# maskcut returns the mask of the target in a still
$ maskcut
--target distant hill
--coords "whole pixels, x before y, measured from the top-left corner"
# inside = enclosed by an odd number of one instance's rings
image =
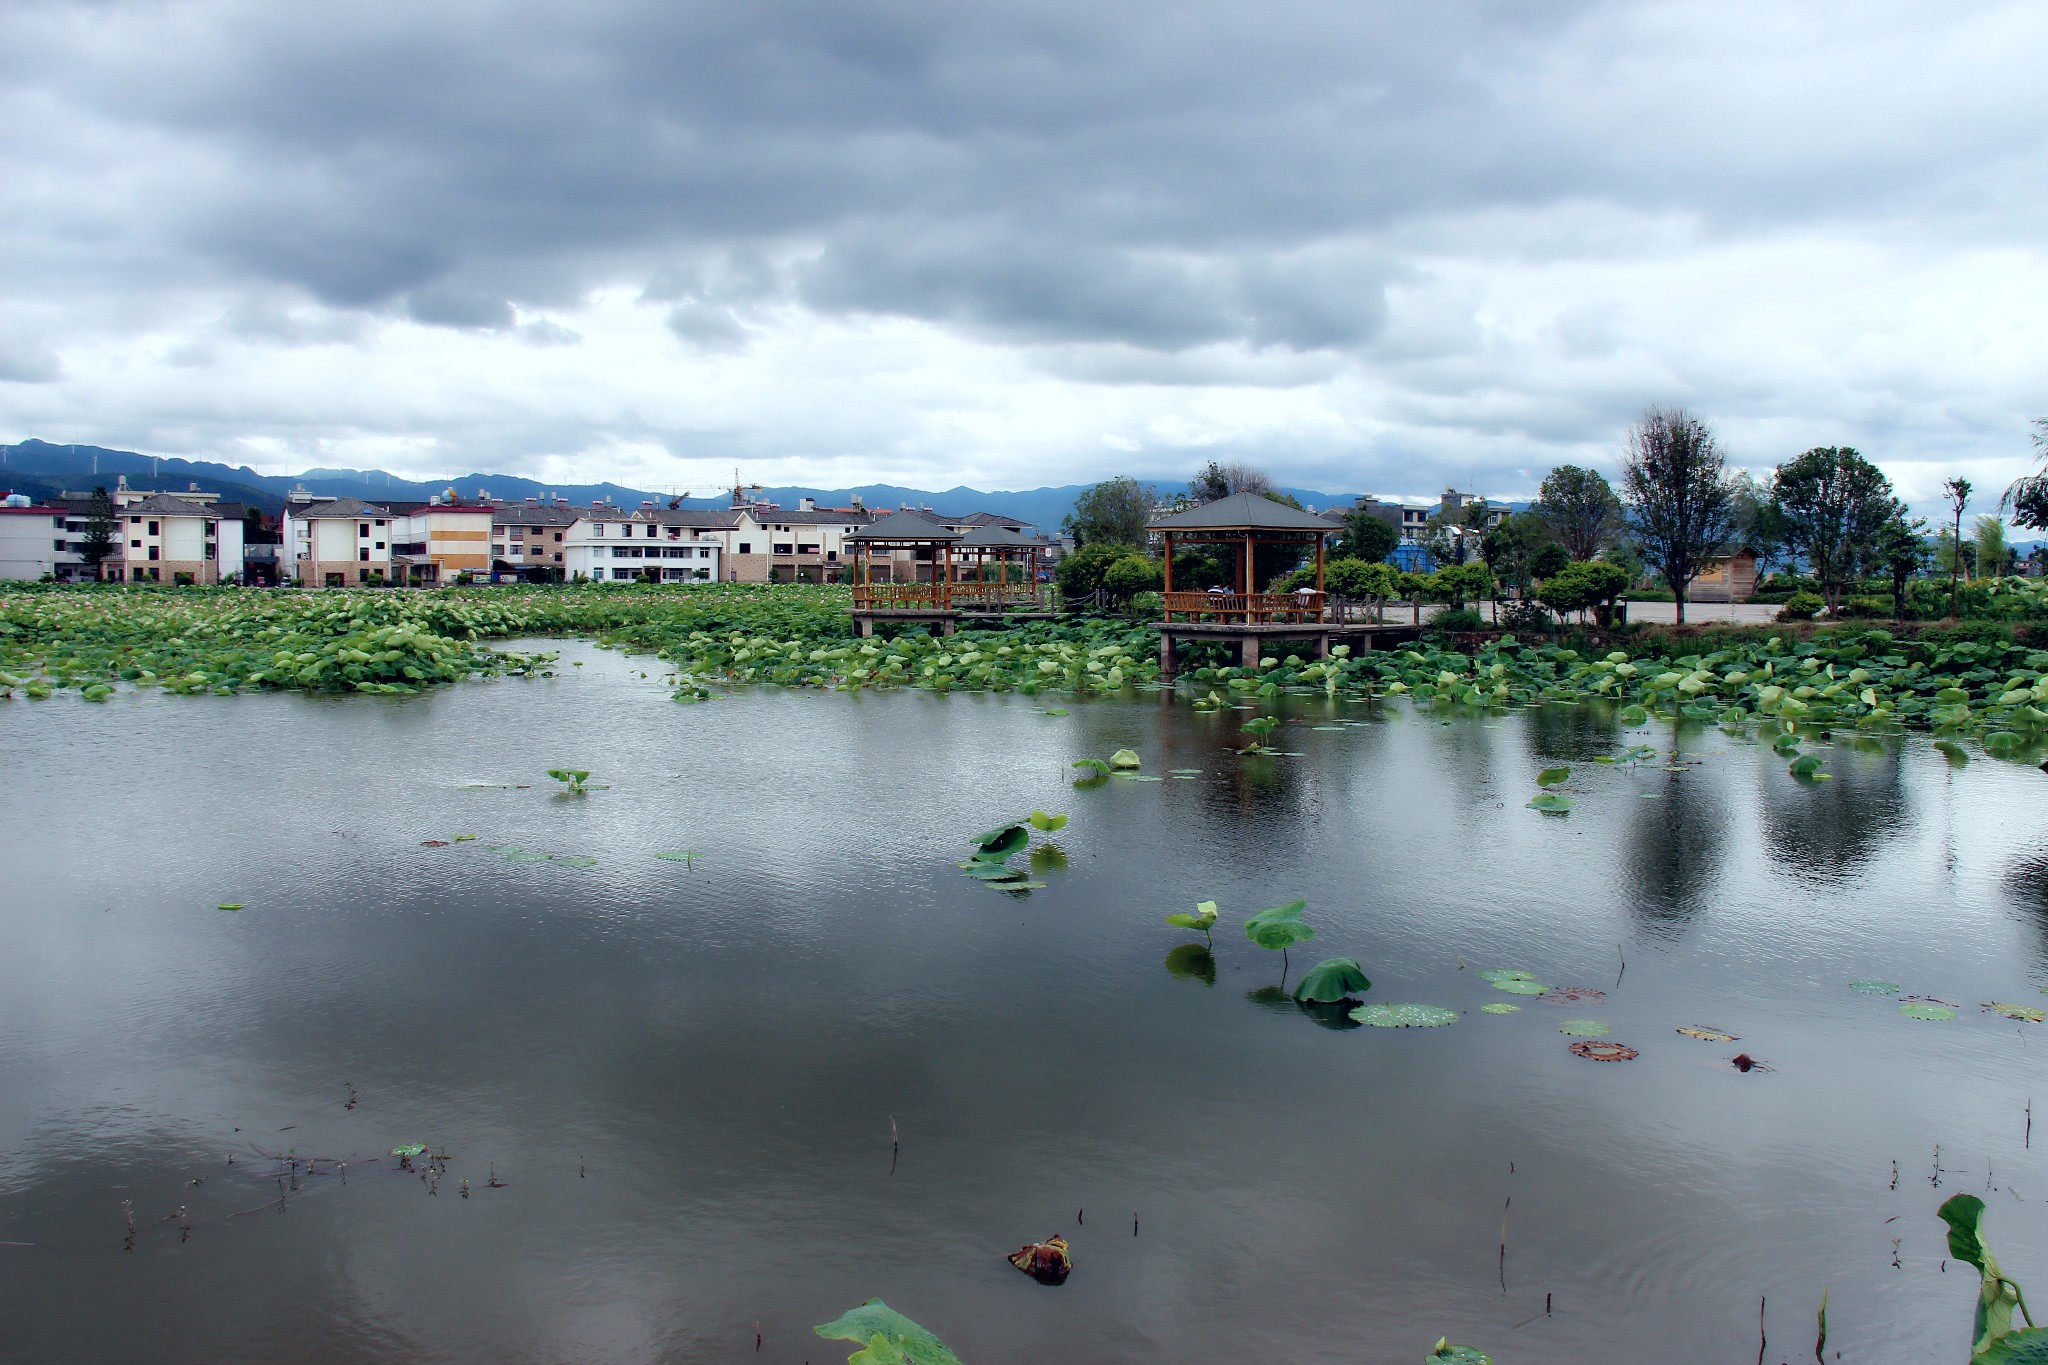
[[[474,473],[426,481],[410,481],[379,470],[313,468],[296,475],[263,475],[250,468],[33,439],[0,447],[0,487],[46,496],[61,489],[80,490],[126,475],[131,486],[177,491],[190,486],[275,513],[293,487],[300,485],[322,496],[353,496],[369,500],[421,501],[452,488],[466,499],[488,494],[505,502],[552,495],[583,505],[604,497],[625,508],[647,501],[668,502],[667,495],[606,482],[590,484],[544,483],[514,475]],[[764,487],[760,496],[792,510],[806,496],[822,507],[847,507],[856,496],[869,508],[928,507],[957,516],[986,510],[1014,517],[1054,533],[1088,485],[1081,484],[1013,491],[987,491],[957,486],[940,491],[879,484],[852,488]],[[1282,490],[1308,506],[1320,508],[1351,504],[1353,494],[1289,488]],[[704,509],[728,506],[728,493],[721,489],[709,496],[684,498],[681,506]]]

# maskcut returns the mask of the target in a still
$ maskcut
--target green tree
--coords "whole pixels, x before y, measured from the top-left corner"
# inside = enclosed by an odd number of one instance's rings
[[[1683,625],[1689,587],[1709,563],[1720,555],[1733,529],[1734,490],[1726,473],[1724,453],[1708,425],[1683,410],[1652,406],[1629,432],[1624,467],[1624,501],[1630,513],[1633,534],[1646,559],[1661,571],[1676,597],[1676,621]]]
[[[1111,561],[1103,571],[1101,583],[1102,589],[1119,604],[1128,604],[1138,593],[1157,591],[1162,584],[1159,564],[1148,557],[1133,551],[1122,555]]]
[[[2008,565],[2008,554],[2004,523],[1995,516],[1981,515],[1974,519],[1972,541],[1975,551],[1975,560],[1979,573],[1988,577],[1994,577],[2006,572]]]
[[[1874,547],[1874,562],[1883,568],[1890,581],[1895,609],[1895,619],[1903,621],[1906,614],[1907,582],[1921,569],[1927,554],[1924,519],[1908,519],[1901,507],[1880,529]]]
[[[1771,487],[1771,505],[1782,520],[1786,541],[1803,556],[1819,584],[1830,615],[1838,614],[1845,584],[1856,577],[1873,552],[1879,532],[1897,513],[1898,505],[1887,477],[1850,447],[1816,447],[1778,466]]]
[[[1784,517],[1773,500],[1770,484],[1745,473],[1736,476],[1733,541],[1752,549],[1758,557],[1760,573],[1768,574],[1786,557],[1787,537]]]
[[[1559,617],[1575,612],[1582,617],[1588,609],[1600,609],[1604,618],[1606,608],[1631,584],[1630,575],[1617,565],[1599,560],[1572,562],[1544,581],[1538,592],[1538,600]]]
[[[1573,560],[1591,560],[1625,528],[1624,508],[1608,481],[1599,472],[1571,465],[1554,467],[1541,485],[1535,511]]]
[[[1954,618],[1957,610],[1958,592],[1958,578],[1962,565],[1961,520],[1974,487],[1967,478],[1957,476],[1944,481],[1943,491],[1950,504],[1953,520],[1953,530],[1949,540],[1948,568],[1950,579],[1950,617]]]
[[[85,538],[74,545],[75,550],[91,569],[96,579],[103,578],[102,563],[114,552],[117,526],[112,500],[106,486],[95,486],[89,500],[85,528]]]
[[[1534,559],[1542,549],[1551,545],[1551,528],[1543,517],[1532,510],[1511,514],[1487,533],[1481,543],[1481,558],[1491,567],[1502,584],[1527,590],[1535,579]]]
[[[1098,483],[1078,496],[1073,510],[1063,521],[1062,529],[1074,537],[1077,545],[1102,544],[1137,546],[1145,543],[1147,523],[1158,500],[1155,490],[1128,477],[1121,476]]]
[[[1241,462],[1220,463],[1211,459],[1189,484],[1189,494],[1198,503],[1209,503],[1240,492],[1248,492],[1274,497],[1276,492],[1269,476],[1262,470]],[[1295,503],[1292,498],[1276,497],[1277,500]]]
[[[2048,416],[2033,421],[2032,443],[2042,463],[2041,469],[2014,482],[2001,498],[2000,511],[2005,511],[2009,505],[2015,512],[2014,520],[2021,527],[2031,529],[2048,529]]]
[[[1388,522],[1367,511],[1355,510],[1346,515],[1344,534],[1334,543],[1333,553],[1339,557],[1352,558],[1371,563],[1385,560],[1400,545],[1399,531]]]
[[[1530,559],[1530,573],[1536,581],[1546,580],[1573,562],[1562,545],[1551,543],[1538,548]]]
[[[1087,597],[1105,588],[1104,578],[1109,567],[1118,560],[1138,553],[1132,545],[1103,542],[1091,542],[1060,558],[1055,570],[1056,581],[1063,595],[1069,598]]]

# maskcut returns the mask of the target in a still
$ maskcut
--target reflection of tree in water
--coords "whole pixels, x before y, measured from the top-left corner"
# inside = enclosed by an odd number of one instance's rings
[[[2037,847],[2015,857],[2007,866],[2002,881],[2007,897],[2022,914],[2023,920],[2033,935],[2036,960],[2048,967],[2048,847]]]
[[[1659,799],[1633,798],[1636,808],[1629,817],[1622,865],[1627,884],[1629,910],[1640,930],[1652,937],[1674,940],[1682,936],[1708,903],[1717,885],[1728,837],[1728,815],[1713,775],[1702,771],[1668,772],[1653,766],[1641,778],[1641,791],[1658,795]]]
[[[1615,719],[1616,708],[1608,703],[1592,702],[1580,704],[1548,703],[1525,711],[1527,741],[1531,756],[1546,766],[1554,762],[1588,761],[1636,742],[1632,732],[1620,729]]]
[[[1801,875],[1837,882],[1860,872],[1882,847],[1908,825],[1910,810],[1904,789],[1903,748],[1893,744],[1875,752],[1852,748],[1846,741],[1833,747],[1810,750],[1821,757],[1831,780],[1815,782],[1791,778],[1784,763],[1766,757],[1760,776],[1760,814],[1767,847],[1775,859]]]

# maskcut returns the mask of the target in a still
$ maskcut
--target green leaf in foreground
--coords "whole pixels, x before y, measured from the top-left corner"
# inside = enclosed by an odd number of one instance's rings
[[[1069,821],[1066,815],[1056,815],[1035,809],[1028,818],[1031,826],[1042,833],[1054,833],[1064,828]]]
[[[1351,1011],[1351,1017],[1360,1023],[1376,1027],[1438,1027],[1454,1023],[1459,1016],[1455,1010],[1429,1004],[1396,1003],[1363,1005]]]
[[[234,902],[232,903],[220,903],[216,908],[223,911],[241,911],[244,907],[244,903]]]
[[[1134,770],[1141,766],[1140,756],[1133,750],[1126,748],[1114,751],[1109,760],[1109,768],[1121,770]]]
[[[1567,766],[1545,768],[1537,775],[1537,782],[1539,786],[1547,788],[1560,785],[1569,779],[1572,770]]]
[[[1524,804],[1529,808],[1548,814],[1568,814],[1573,804],[1570,798],[1558,793],[1546,791]]]
[[[1339,1001],[1370,989],[1371,983],[1356,960],[1345,958],[1327,959],[1308,970],[1292,994],[1297,1001],[1327,1003]]]
[[[1492,1365],[1492,1357],[1474,1347],[1450,1344],[1446,1338],[1440,1338],[1430,1355],[1426,1358],[1425,1365]]]
[[[1295,943],[1314,939],[1317,931],[1300,920],[1306,905],[1305,899],[1261,910],[1247,920],[1244,931],[1248,940],[1268,950],[1283,950]]]
[[[1899,1014],[1909,1018],[1927,1021],[1939,1021],[1952,1020],[1958,1017],[1956,1010],[1943,1006],[1916,1002],[1899,1005]]]
[[[975,836],[973,841],[977,847],[979,856],[994,858],[1006,858],[1024,850],[1030,844],[1030,831],[1026,821],[1016,821]]]
[[[1071,764],[1072,768],[1087,770],[1095,774],[1106,775],[1111,771],[1110,764],[1100,759],[1089,758],[1075,761]]]
[[[2040,1344],[2048,1339],[2048,1331],[2014,1332],[2012,1318],[2016,1307],[2032,1327],[2019,1286],[2005,1277],[1997,1261],[1982,1241],[1983,1200],[1973,1195],[1959,1194],[1942,1203],[1937,1214],[1948,1226],[1949,1255],[1978,1269],[1981,1277],[1980,1293],[1973,1324],[1972,1365],[1986,1365],[1990,1362],[2017,1362],[2048,1360]]]
[[[864,1348],[848,1358],[848,1365],[962,1365],[958,1358],[932,1332],[890,1308],[877,1297],[827,1323],[813,1328],[821,1338],[859,1342]]]

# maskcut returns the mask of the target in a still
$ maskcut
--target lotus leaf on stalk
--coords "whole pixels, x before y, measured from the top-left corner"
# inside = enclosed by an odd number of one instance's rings
[[[859,1342],[865,1348],[848,1357],[847,1365],[963,1365],[956,1356],[937,1336],[919,1324],[892,1309],[879,1298],[873,1298],[828,1323],[814,1327],[815,1334],[826,1339]]]
[[[1172,926],[1202,932],[1213,949],[1211,931],[1219,917],[1219,907],[1216,901],[1198,902],[1194,913],[1174,912],[1165,917],[1165,922]]]
[[[2035,1328],[2019,1285],[2005,1276],[1998,1262],[1982,1241],[1982,1222],[1987,1208],[1983,1201],[1975,1195],[1956,1194],[1942,1204],[1937,1213],[1946,1225],[1950,1256],[1980,1271],[1980,1291],[1973,1319],[1971,1365],[2037,1365],[2048,1360],[2048,1330]],[[2028,1325],[2023,1329],[2013,1327],[2015,1310]]]
[[[1322,961],[1308,970],[1293,991],[1295,1001],[1313,1003],[1335,1003],[1369,990],[1371,983],[1358,962],[1348,958],[1335,958]]]

